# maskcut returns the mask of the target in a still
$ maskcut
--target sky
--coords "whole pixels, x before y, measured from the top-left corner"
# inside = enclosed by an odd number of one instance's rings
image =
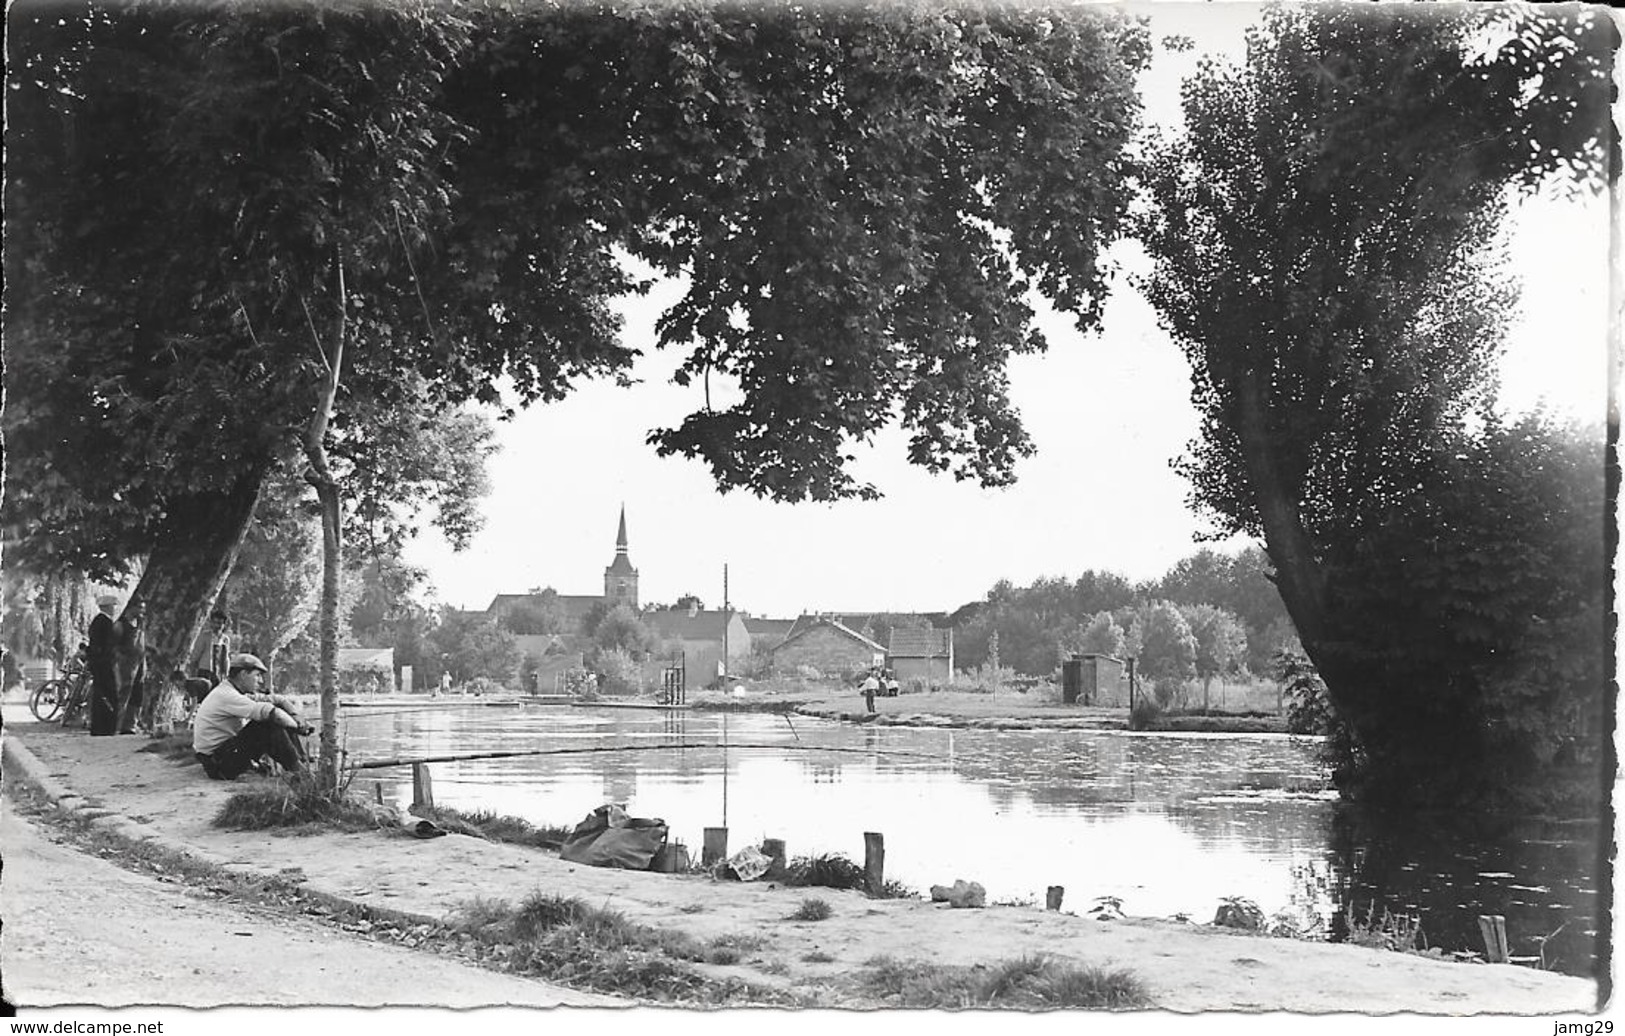
[[[527,411],[497,426],[498,453],[487,462],[493,492],[482,502],[486,523],[468,550],[455,554],[431,528],[408,548],[407,560],[426,569],[434,600],[456,608],[485,609],[494,595],[550,586],[562,594],[602,594],[604,568],[613,560],[618,517],[625,506],[630,560],[639,570],[642,603],[667,603],[692,592],[712,608],[727,603],[757,616],[792,617],[806,611],[949,611],[980,598],[1001,578],[1022,586],[1047,575],[1074,578],[1089,569],[1117,572],[1133,580],[1153,579],[1199,548],[1238,549],[1243,542],[1205,543],[1210,526],[1187,506],[1188,485],[1170,466],[1197,432],[1187,365],[1143,298],[1119,275],[1098,332],[1085,336],[1036,299],[1049,352],[1010,361],[1010,394],[1038,451],[1018,464],[1016,485],[991,491],[907,465],[904,434],[893,428],[857,450],[852,474],[882,490],[882,500],[788,505],[718,491],[701,462],[657,456],[644,440],[651,429],[674,425],[701,404],[701,386],[677,387],[669,381],[682,356],[653,350],[654,321],[682,291],[671,281],[622,306],[625,340],[645,353],[632,372],[640,384],[585,383],[563,402]],[[1503,401],[1512,409],[1547,406],[1600,421],[1606,408],[1608,235],[1606,198],[1583,203],[1532,202],[1520,213],[1511,245],[1515,271],[1523,277],[1522,318],[1513,329],[1503,369]],[[1160,3],[1147,6],[1154,39],[1175,32],[1195,39],[1195,53],[1158,55],[1141,81],[1148,123],[1178,125],[1177,86],[1204,52],[1235,57],[1256,5]],[[1112,253],[1128,273],[1145,266],[1139,246],[1126,242]]]

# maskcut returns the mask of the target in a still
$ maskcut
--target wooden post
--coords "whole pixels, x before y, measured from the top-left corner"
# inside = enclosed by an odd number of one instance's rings
[[[781,839],[768,838],[763,840],[761,848],[763,853],[772,861],[766,874],[769,879],[777,880],[783,877],[787,868],[787,860],[785,842]]]
[[[432,783],[429,769],[427,763],[413,763],[413,805],[432,809],[434,805]]]
[[[727,857],[728,828],[724,827],[704,827],[701,865],[706,868]]]
[[[1486,960],[1490,963],[1508,963],[1509,957],[1505,920],[1503,915],[1479,915],[1478,921],[1486,949]]]
[[[383,781],[375,781],[373,786],[374,788],[374,796],[376,804],[380,805],[384,804]]]
[[[884,840],[883,833],[875,832],[864,832],[865,862],[864,866],[867,891],[872,895],[878,895],[884,886]]]
[[[1059,911],[1061,907],[1064,894],[1064,887],[1059,885],[1053,885],[1047,887],[1046,905],[1046,909],[1050,911]]]

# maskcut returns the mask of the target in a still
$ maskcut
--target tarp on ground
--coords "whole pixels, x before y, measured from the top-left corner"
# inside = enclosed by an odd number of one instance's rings
[[[607,804],[599,807],[586,816],[566,839],[560,849],[561,860],[595,866],[629,869],[648,870],[656,853],[667,841],[668,829],[663,819],[631,818],[619,805]]]

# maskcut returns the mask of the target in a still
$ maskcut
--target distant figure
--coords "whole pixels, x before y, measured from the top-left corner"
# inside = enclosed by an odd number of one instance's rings
[[[879,681],[872,669],[866,675],[860,687],[864,697],[867,711],[872,714],[876,712],[874,701],[875,696],[880,686]]]
[[[885,695],[888,697],[897,697],[900,691],[900,684],[891,670],[887,670],[885,676]]]
[[[144,695],[145,630],[144,625],[145,603],[137,599],[127,606],[124,616],[113,624],[114,674],[118,697],[118,734],[132,734],[136,732],[137,721],[142,711]],[[144,716],[147,723],[150,728],[151,716]]]
[[[92,682],[92,691],[90,715],[90,734],[95,737],[117,734],[119,711],[118,693],[114,669],[114,613],[119,599],[111,595],[103,595],[97,601],[99,612],[91,622],[88,632],[87,662]]]
[[[233,643],[230,627],[231,623],[228,614],[223,611],[215,611],[211,618],[211,631],[209,655],[206,663],[202,668],[212,673],[221,673],[227,670],[231,656]]]

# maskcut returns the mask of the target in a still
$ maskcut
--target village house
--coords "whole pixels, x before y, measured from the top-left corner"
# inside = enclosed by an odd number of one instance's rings
[[[703,610],[692,608],[649,612],[642,619],[665,644],[668,650],[662,661],[670,665],[672,654],[680,650],[685,668],[687,686],[696,687],[709,685],[723,674],[717,663],[727,658],[726,672],[737,672],[752,650],[752,636],[741,613],[731,610]]]
[[[824,675],[849,678],[861,671],[883,663],[885,655],[884,646],[849,627],[834,617],[824,616],[804,616],[797,619],[791,633],[769,653],[774,667],[781,672],[788,672],[805,666]]]

